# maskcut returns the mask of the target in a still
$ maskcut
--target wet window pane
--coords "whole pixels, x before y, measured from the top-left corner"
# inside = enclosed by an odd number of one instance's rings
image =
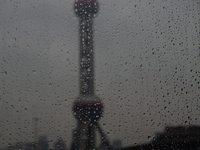
[[[1,73],[0,130],[0,149],[10,149],[14,148],[29,149],[72,149],[74,143],[78,143],[77,137],[86,137],[86,141],[91,139],[78,130],[84,128],[81,119],[89,117],[85,126],[92,126],[91,131],[95,131],[93,144],[97,147],[101,145],[102,131],[111,147],[115,149],[132,147],[133,148],[164,148],[180,149],[187,146],[192,149],[200,148],[199,142],[200,114],[199,87],[200,67],[199,63],[200,49],[199,42],[200,24],[200,5],[198,0],[168,0],[164,1],[156,0],[117,0],[113,1],[99,0],[61,0],[57,1],[49,0],[30,1],[26,0],[2,0],[0,5],[1,13],[1,51]],[[82,101],[88,101],[86,111],[79,110],[83,107]],[[175,144],[170,145],[170,143],[179,143],[180,148]]]

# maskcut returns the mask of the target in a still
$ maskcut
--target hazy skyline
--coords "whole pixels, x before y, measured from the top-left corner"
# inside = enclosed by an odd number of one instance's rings
[[[199,18],[200,4],[198,0],[153,0],[149,1],[145,0],[117,0],[113,1],[99,0],[100,8],[98,16],[94,20],[95,90],[97,95],[102,99],[105,106],[104,115],[99,121],[111,142],[115,139],[121,139],[124,146],[148,142],[155,136],[155,132],[162,131],[166,125],[200,125],[199,100],[199,58],[200,54],[199,49]],[[47,134],[48,140],[54,142],[61,136],[66,142],[67,147],[71,145],[72,130],[76,128],[76,120],[72,113],[72,105],[75,99],[79,94],[79,62],[79,38],[78,19],[73,11],[74,0],[49,0],[29,1],[15,0],[9,1],[3,0],[1,4],[1,83],[1,111],[0,136],[1,142],[0,147],[4,147],[11,143],[22,141],[33,141],[34,117],[40,118],[38,125],[39,135]]]

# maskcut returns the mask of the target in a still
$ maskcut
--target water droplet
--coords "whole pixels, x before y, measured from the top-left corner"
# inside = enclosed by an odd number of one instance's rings
[[[36,72],[37,71],[33,70],[33,73],[36,74]]]
[[[3,75],[7,75],[7,71],[5,71],[4,70]]]

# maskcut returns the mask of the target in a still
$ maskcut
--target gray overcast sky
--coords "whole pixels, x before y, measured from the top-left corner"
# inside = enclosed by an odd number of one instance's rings
[[[96,94],[102,99],[105,106],[104,117],[99,121],[111,142],[115,139],[121,139],[124,146],[151,141],[156,132],[163,130],[166,125],[200,125],[199,100],[199,44],[199,4],[199,0],[115,0],[111,1],[99,0],[100,8],[99,14],[94,20],[95,77],[95,84]],[[72,113],[72,103],[78,95],[78,62],[79,51],[78,22],[73,9],[74,0],[40,0],[36,1],[24,0],[5,0],[0,2],[1,7],[1,103],[0,142],[0,146],[5,147],[9,143],[24,141],[33,141],[34,117],[40,118],[39,126],[39,135],[47,134],[49,140],[55,141],[61,135],[67,142],[67,146],[71,145],[72,130],[76,128],[76,121]]]

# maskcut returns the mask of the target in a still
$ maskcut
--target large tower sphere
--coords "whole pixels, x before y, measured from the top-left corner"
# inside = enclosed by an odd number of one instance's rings
[[[87,98],[83,100],[82,98],[78,98],[75,102],[73,107],[73,111],[76,118],[80,121],[89,121],[91,122],[96,121],[102,116],[103,110],[103,105],[101,101],[97,98]]]
[[[91,18],[96,16],[97,12],[98,12],[99,6],[97,0],[76,0],[74,8],[75,10],[75,12],[80,18],[85,19]]]

